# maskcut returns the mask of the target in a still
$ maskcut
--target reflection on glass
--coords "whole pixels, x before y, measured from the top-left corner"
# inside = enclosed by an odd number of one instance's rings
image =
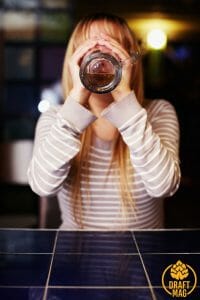
[[[36,31],[36,27],[37,23],[36,14],[35,14],[31,12],[20,12],[10,11],[4,13],[2,22],[3,24],[4,35],[7,40],[31,40],[35,37]]]
[[[129,286],[142,287],[149,287],[146,279],[145,274],[140,261],[139,255],[131,255],[123,254],[125,255],[99,254],[92,255],[90,254],[81,254],[75,254],[65,255],[55,254],[54,258],[54,262],[52,268],[52,272],[50,281],[50,285],[54,286],[58,285],[69,286],[87,286],[125,287]]]
[[[40,61],[40,69],[41,79],[46,80],[55,80],[61,77],[62,67],[65,50],[65,48],[63,47],[55,47],[47,48],[49,47],[45,47],[40,51],[39,55]]]
[[[130,232],[123,231],[119,232],[112,231],[108,232],[82,232],[70,231],[68,232],[64,231],[60,231],[58,237],[56,248],[56,253],[77,253],[100,254],[121,254],[125,253],[128,254],[134,253],[138,253],[134,243],[132,239],[132,236]]]
[[[5,50],[5,78],[8,79],[32,79],[34,75],[34,56],[33,49],[27,47],[19,48],[15,48],[7,47]]]
[[[68,36],[71,29],[72,21],[69,14],[67,13],[49,13],[47,14],[43,14],[41,17],[40,40],[45,41],[66,41]]]
[[[101,232],[96,233],[90,232],[86,233],[72,232],[66,233],[61,231],[58,239],[57,246],[55,251],[54,262],[52,266],[52,271],[50,280],[50,284],[55,286],[58,285],[84,286],[85,287],[89,286],[124,287],[130,286],[139,287],[148,287],[148,283],[136,248],[135,247],[130,232],[111,232],[107,233]]]

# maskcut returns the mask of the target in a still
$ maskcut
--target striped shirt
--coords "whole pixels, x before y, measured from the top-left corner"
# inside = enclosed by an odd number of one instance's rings
[[[86,175],[83,163],[81,181],[81,193],[83,204],[83,219],[84,229],[99,230],[139,229],[144,228],[163,228],[163,199],[173,195],[179,187],[180,179],[179,156],[179,126],[176,113],[172,105],[167,100],[152,100],[146,109],[140,106],[133,92],[119,102],[114,102],[102,111],[102,116],[112,123],[118,130],[130,151],[130,161],[131,191],[133,198],[135,210],[130,210],[125,217],[121,212],[121,200],[119,184],[119,175],[116,171],[115,161],[110,165],[112,154],[112,142],[105,141],[95,137],[88,154],[89,164],[89,175]],[[54,106],[40,116],[36,129],[33,156],[28,169],[29,184],[34,192],[41,196],[57,195],[61,212],[62,222],[61,229],[80,229],[74,218],[71,194],[72,188],[68,176],[72,160],[80,150],[80,135],[96,118],[90,111],[69,97],[62,106]],[[88,181],[89,183],[90,198],[88,202]]]

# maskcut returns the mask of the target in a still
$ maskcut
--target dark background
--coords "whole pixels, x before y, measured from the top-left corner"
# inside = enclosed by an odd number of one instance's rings
[[[180,155],[182,175],[181,187],[174,196],[165,200],[166,227],[200,227],[199,213],[200,209],[198,190],[200,184],[199,175],[199,138],[200,120],[199,116],[200,100],[199,86],[200,82],[199,63],[200,43],[199,37],[200,29],[199,19],[200,15],[200,0],[168,0],[158,1],[142,0],[104,1],[100,0],[90,1],[60,0],[56,1],[48,0],[0,0],[0,171],[0,227],[37,227],[39,223],[41,203],[40,199],[32,192],[26,182],[18,182],[6,174],[10,163],[10,153],[2,153],[4,146],[23,141],[33,141],[35,125],[40,114],[37,108],[42,90],[60,79],[64,52],[68,38],[77,20],[88,13],[100,11],[112,12],[120,15],[129,21],[144,18],[149,19],[159,16],[163,19],[175,20],[181,24],[180,30],[173,28],[165,50],[159,51],[147,50],[144,45],[143,61],[144,65],[145,95],[149,98],[162,98],[167,99],[175,106],[180,124],[181,139],[180,148]],[[143,47],[142,37],[140,41]]]

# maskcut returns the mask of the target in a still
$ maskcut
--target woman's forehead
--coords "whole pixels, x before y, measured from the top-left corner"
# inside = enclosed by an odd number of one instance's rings
[[[101,33],[112,33],[112,35],[115,31],[117,34],[117,29],[118,29],[116,24],[102,20],[97,20],[99,21],[93,21],[90,25],[88,29],[88,33],[89,37],[91,37],[99,35]]]
[[[77,33],[75,40],[74,46],[75,48],[77,47],[83,42],[88,39],[95,37],[100,37],[100,33],[104,33],[109,35],[117,41],[121,43],[122,42],[123,32],[122,34],[122,29],[119,25],[114,23],[115,22],[104,20],[94,20],[92,21],[87,23],[82,26],[82,28],[78,28],[81,30]]]

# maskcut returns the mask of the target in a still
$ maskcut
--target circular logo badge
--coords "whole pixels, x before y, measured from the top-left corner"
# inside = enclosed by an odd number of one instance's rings
[[[164,289],[170,296],[180,298],[185,298],[193,292],[197,284],[197,277],[196,273],[193,268],[189,265],[185,263],[184,263],[180,260],[179,260],[174,264],[172,264],[166,267],[162,274],[162,286]]]

